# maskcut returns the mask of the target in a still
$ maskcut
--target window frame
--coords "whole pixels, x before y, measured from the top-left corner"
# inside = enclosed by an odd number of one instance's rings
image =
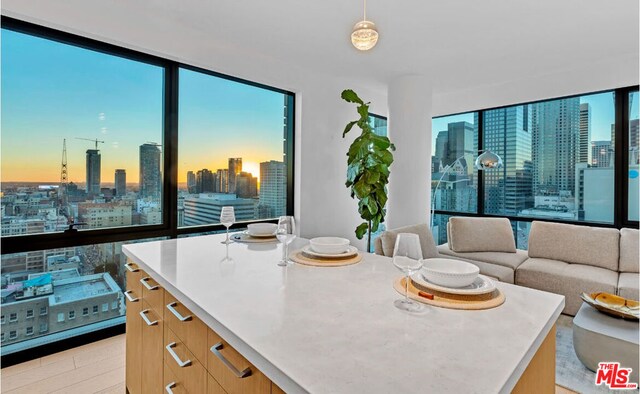
[[[175,239],[182,236],[207,232],[220,232],[227,229],[221,224],[214,224],[178,228],[178,132],[179,69],[181,68],[284,94],[287,98],[286,127],[286,144],[284,148],[284,158],[287,174],[287,194],[286,211],[287,215],[294,215],[295,183],[295,153],[296,94],[290,91],[227,75],[221,73],[86,37],[2,15],[1,20],[1,28],[24,34],[105,54],[157,66],[163,69],[162,147],[162,224],[157,224],[128,226],[99,229],[73,230],[68,229],[62,232],[7,236],[0,238],[0,247],[3,255],[41,250],[158,238]],[[1,356],[3,367],[47,355],[55,351],[63,350],[125,332],[125,323],[111,327],[103,328],[75,337],[57,340],[55,345],[41,345]],[[245,228],[248,224],[256,222],[277,222],[277,218],[234,223],[230,229]]]
[[[470,217],[495,217],[506,218],[513,222],[531,222],[535,221],[563,223],[568,224],[619,229],[624,227],[639,228],[639,221],[629,221],[627,216],[628,204],[628,185],[627,181],[629,140],[628,130],[629,112],[629,93],[640,90],[637,85],[599,91],[576,94],[559,97],[554,97],[531,101],[467,111],[433,117],[433,119],[474,112],[478,112],[478,150],[484,150],[484,112],[493,110],[557,100],[603,93],[614,93],[615,133],[615,143],[616,149],[614,161],[614,196],[613,223],[571,220],[563,220],[551,218],[540,218],[523,216],[503,215],[485,213],[484,201],[485,189],[485,182],[482,171],[478,170],[477,207],[477,213],[437,209],[433,211],[433,215],[463,216]],[[623,147],[619,151],[617,147]]]

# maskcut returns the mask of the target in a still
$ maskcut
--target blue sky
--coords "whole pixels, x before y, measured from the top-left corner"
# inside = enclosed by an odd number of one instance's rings
[[[67,142],[69,177],[70,181],[85,182],[85,151],[94,144],[76,137],[104,140],[99,146],[102,154],[102,182],[113,182],[115,168],[126,168],[128,182],[137,182],[139,169],[139,146],[148,141],[161,143],[163,127],[163,68],[2,29],[2,58],[2,181],[59,181],[63,139]],[[185,179],[187,170],[226,168],[227,157],[245,157],[246,161],[282,159],[283,111],[284,99],[282,94],[188,71],[181,71],[180,146],[179,180]]]

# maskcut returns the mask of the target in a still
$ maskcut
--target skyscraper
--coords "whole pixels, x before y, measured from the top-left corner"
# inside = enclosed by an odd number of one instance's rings
[[[589,103],[581,103],[580,106],[579,134],[579,142],[578,163],[589,163],[590,151],[591,129],[591,111]]]
[[[199,170],[195,176],[195,193],[204,193],[215,192],[217,191],[215,185],[214,178],[214,174],[210,170],[206,169],[201,169],[203,170]]]
[[[196,193],[196,176],[194,172],[192,171],[188,171],[187,174],[187,187],[188,193]]]
[[[86,152],[86,190],[88,194],[99,194],[100,192],[101,178],[101,155],[99,150],[95,149],[88,149]]]
[[[161,152],[158,144],[146,143],[139,147],[140,174],[139,185],[139,194],[141,198],[149,198],[159,200],[161,195],[161,183],[162,179],[161,172]]]
[[[629,165],[635,165],[640,164],[639,149],[640,151],[640,126],[639,119],[630,120],[629,127]]]
[[[534,196],[547,195],[573,195],[576,175],[575,166],[578,156],[578,139],[580,126],[579,122],[580,116],[580,97],[570,98],[531,104],[533,180]]]
[[[523,105],[484,111],[484,147],[501,156],[504,164],[501,169],[483,171],[485,186],[485,212],[493,214],[502,214],[515,215],[521,210],[533,207],[531,144],[529,105]]]
[[[242,172],[242,158],[228,158],[228,193],[236,193],[236,179],[238,175]]]
[[[238,198],[253,198],[258,196],[257,182],[257,178],[252,176],[252,174],[247,172],[240,172],[236,177],[236,194]]]
[[[216,191],[220,193],[229,193],[229,173],[228,169],[218,169],[217,172],[217,182]]]
[[[287,188],[286,169],[284,162],[272,161],[260,163],[260,173],[259,212],[259,218],[266,218],[282,216],[286,214],[286,192]]]
[[[115,184],[116,196],[122,196],[126,194],[126,173],[125,169],[116,169],[115,172]]]
[[[605,141],[594,141],[591,143],[592,165],[594,167],[613,167],[613,151],[611,147],[612,144],[611,141],[603,140]]]

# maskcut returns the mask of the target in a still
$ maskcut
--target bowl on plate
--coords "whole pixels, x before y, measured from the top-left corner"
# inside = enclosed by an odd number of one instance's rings
[[[277,229],[277,225],[273,223],[255,223],[247,225],[247,231],[249,235],[258,236],[267,236],[274,235]]]
[[[349,248],[350,242],[348,239],[336,237],[317,237],[319,238],[314,238],[309,241],[312,250],[317,253],[326,254],[338,254],[347,252]]]
[[[475,281],[479,274],[479,268],[473,264],[466,262],[452,259],[434,258],[423,260],[423,267],[422,272],[424,276],[428,281],[441,286],[453,288],[459,288],[468,286]]]

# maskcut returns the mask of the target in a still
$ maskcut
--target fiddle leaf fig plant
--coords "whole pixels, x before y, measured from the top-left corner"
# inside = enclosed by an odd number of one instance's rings
[[[352,198],[358,198],[358,211],[364,222],[357,226],[355,233],[358,239],[362,239],[368,233],[368,251],[371,247],[371,234],[377,231],[380,225],[385,219],[386,211],[385,207],[388,199],[387,188],[390,172],[389,168],[394,159],[392,152],[396,149],[387,137],[375,134],[369,122],[369,102],[364,102],[353,90],[347,89],[342,92],[341,98],[347,102],[356,104],[359,119],[349,122],[343,132],[343,138],[357,125],[361,130],[361,134],[353,141],[347,153],[348,162],[346,187],[350,188]]]

